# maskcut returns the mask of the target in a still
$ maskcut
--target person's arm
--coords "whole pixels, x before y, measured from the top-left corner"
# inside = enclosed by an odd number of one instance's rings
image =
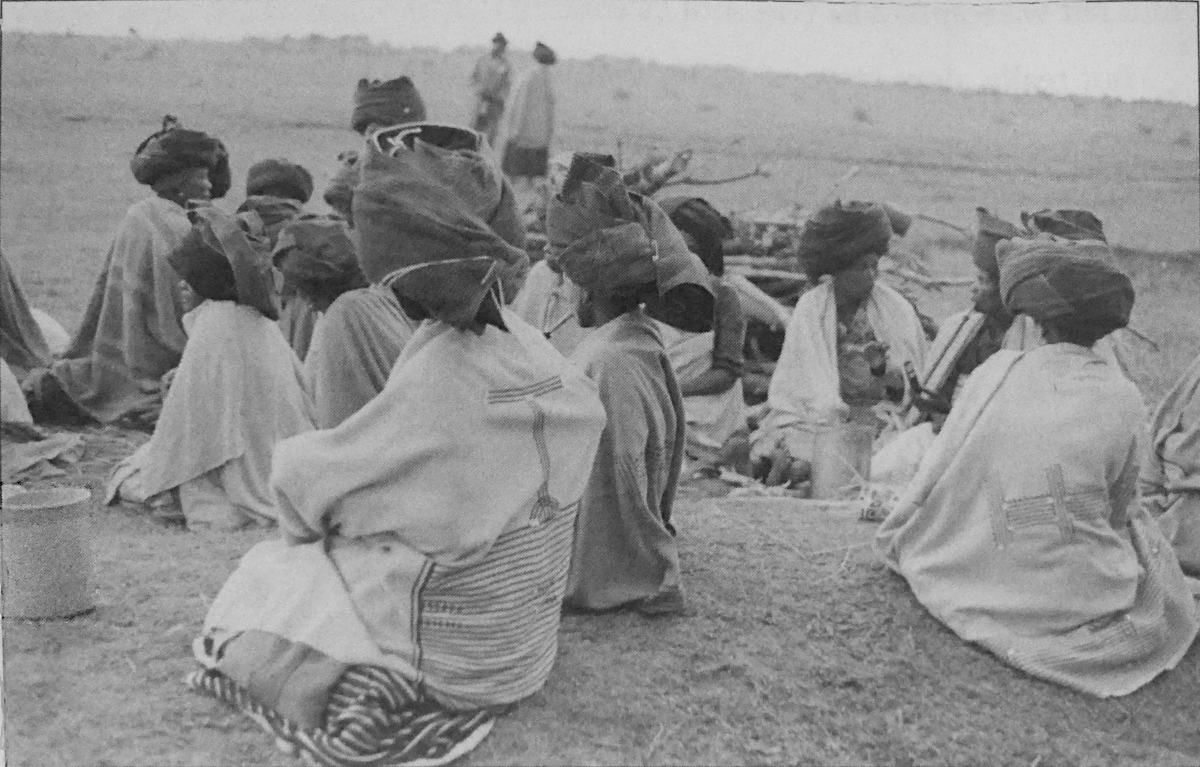
[[[715,291],[716,301],[714,311],[714,340],[711,366],[699,374],[687,379],[680,377],[679,382],[683,396],[711,395],[727,391],[743,376],[745,367],[744,348],[746,321],[735,289],[721,281],[717,281]]]

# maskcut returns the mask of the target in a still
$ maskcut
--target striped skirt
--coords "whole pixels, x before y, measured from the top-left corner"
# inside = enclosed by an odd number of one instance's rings
[[[431,767],[447,764],[471,751],[491,731],[497,710],[449,711],[424,693],[420,687],[391,670],[370,666],[354,666],[347,670],[331,691],[323,729],[305,730],[254,699],[246,690],[215,669],[199,669],[187,677],[189,687],[229,703],[273,736],[279,749],[310,764],[331,767],[400,767]]]

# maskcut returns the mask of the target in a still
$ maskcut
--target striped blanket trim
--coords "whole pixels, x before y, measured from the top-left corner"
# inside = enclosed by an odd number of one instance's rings
[[[275,738],[277,748],[310,764],[325,767],[435,767],[449,763],[471,751],[490,731],[496,718],[489,709],[464,712],[448,711],[422,693],[418,687],[391,670],[359,665],[348,669],[330,694],[324,730],[304,730],[253,698],[246,690],[215,669],[200,669],[187,676],[186,683],[192,688],[223,701],[240,711]]]

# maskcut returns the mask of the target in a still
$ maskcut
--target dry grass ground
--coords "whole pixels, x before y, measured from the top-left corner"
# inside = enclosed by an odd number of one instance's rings
[[[1127,699],[1098,701],[1028,678],[959,641],[924,612],[866,548],[870,528],[845,518],[770,502],[717,503],[722,487],[698,482],[686,486],[679,512],[684,575],[698,614],[691,619],[651,623],[627,614],[564,620],[559,664],[546,688],[502,721],[470,763],[692,763],[1178,765],[1200,763],[1200,649],[1194,647],[1178,668]],[[1060,203],[1092,208],[1105,222],[1139,291],[1133,323],[1160,346],[1133,345],[1135,378],[1151,406],[1200,349],[1200,190],[1195,111],[1178,105],[1013,96],[712,70],[682,70],[635,62],[599,59],[560,65],[561,147],[613,149],[620,138],[627,158],[653,147],[696,147],[695,172],[720,176],[771,159],[772,179],[711,190],[720,207],[775,209],[796,202],[814,204],[852,164],[863,167],[846,191],[969,225],[977,203],[1007,215]],[[468,108],[465,85],[474,52],[402,51],[368,46],[357,40],[230,44],[5,35],[0,87],[0,240],[33,302],[75,329],[120,214],[145,192],[128,176],[129,153],[167,111],[221,136],[232,149],[236,185],[254,160],[283,154],[310,167],[322,188],[339,150],[356,145],[346,125],[352,83],[360,76],[414,75],[435,118],[458,121]],[[13,765],[291,765],[246,721],[180,685],[207,604],[243,553],[268,533],[191,534],[109,507],[93,516],[100,608],[70,622],[4,622],[6,745]],[[105,428],[85,431],[88,448],[78,480],[95,487],[142,436]],[[964,245],[921,223],[904,242],[949,275],[971,273]],[[923,308],[939,319],[965,303],[965,290],[921,296]]]

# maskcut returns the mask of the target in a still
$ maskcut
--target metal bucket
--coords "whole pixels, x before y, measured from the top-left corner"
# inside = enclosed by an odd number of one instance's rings
[[[870,480],[870,465],[875,429],[866,425],[855,423],[844,423],[821,428],[815,436],[812,464],[812,498],[817,499],[832,499],[841,497],[850,490],[864,486]]]
[[[72,616],[93,609],[93,570],[89,539],[89,514],[93,506],[92,494],[87,488],[61,487],[5,495],[0,513],[0,558],[3,574],[3,615],[7,618],[60,618]]]

